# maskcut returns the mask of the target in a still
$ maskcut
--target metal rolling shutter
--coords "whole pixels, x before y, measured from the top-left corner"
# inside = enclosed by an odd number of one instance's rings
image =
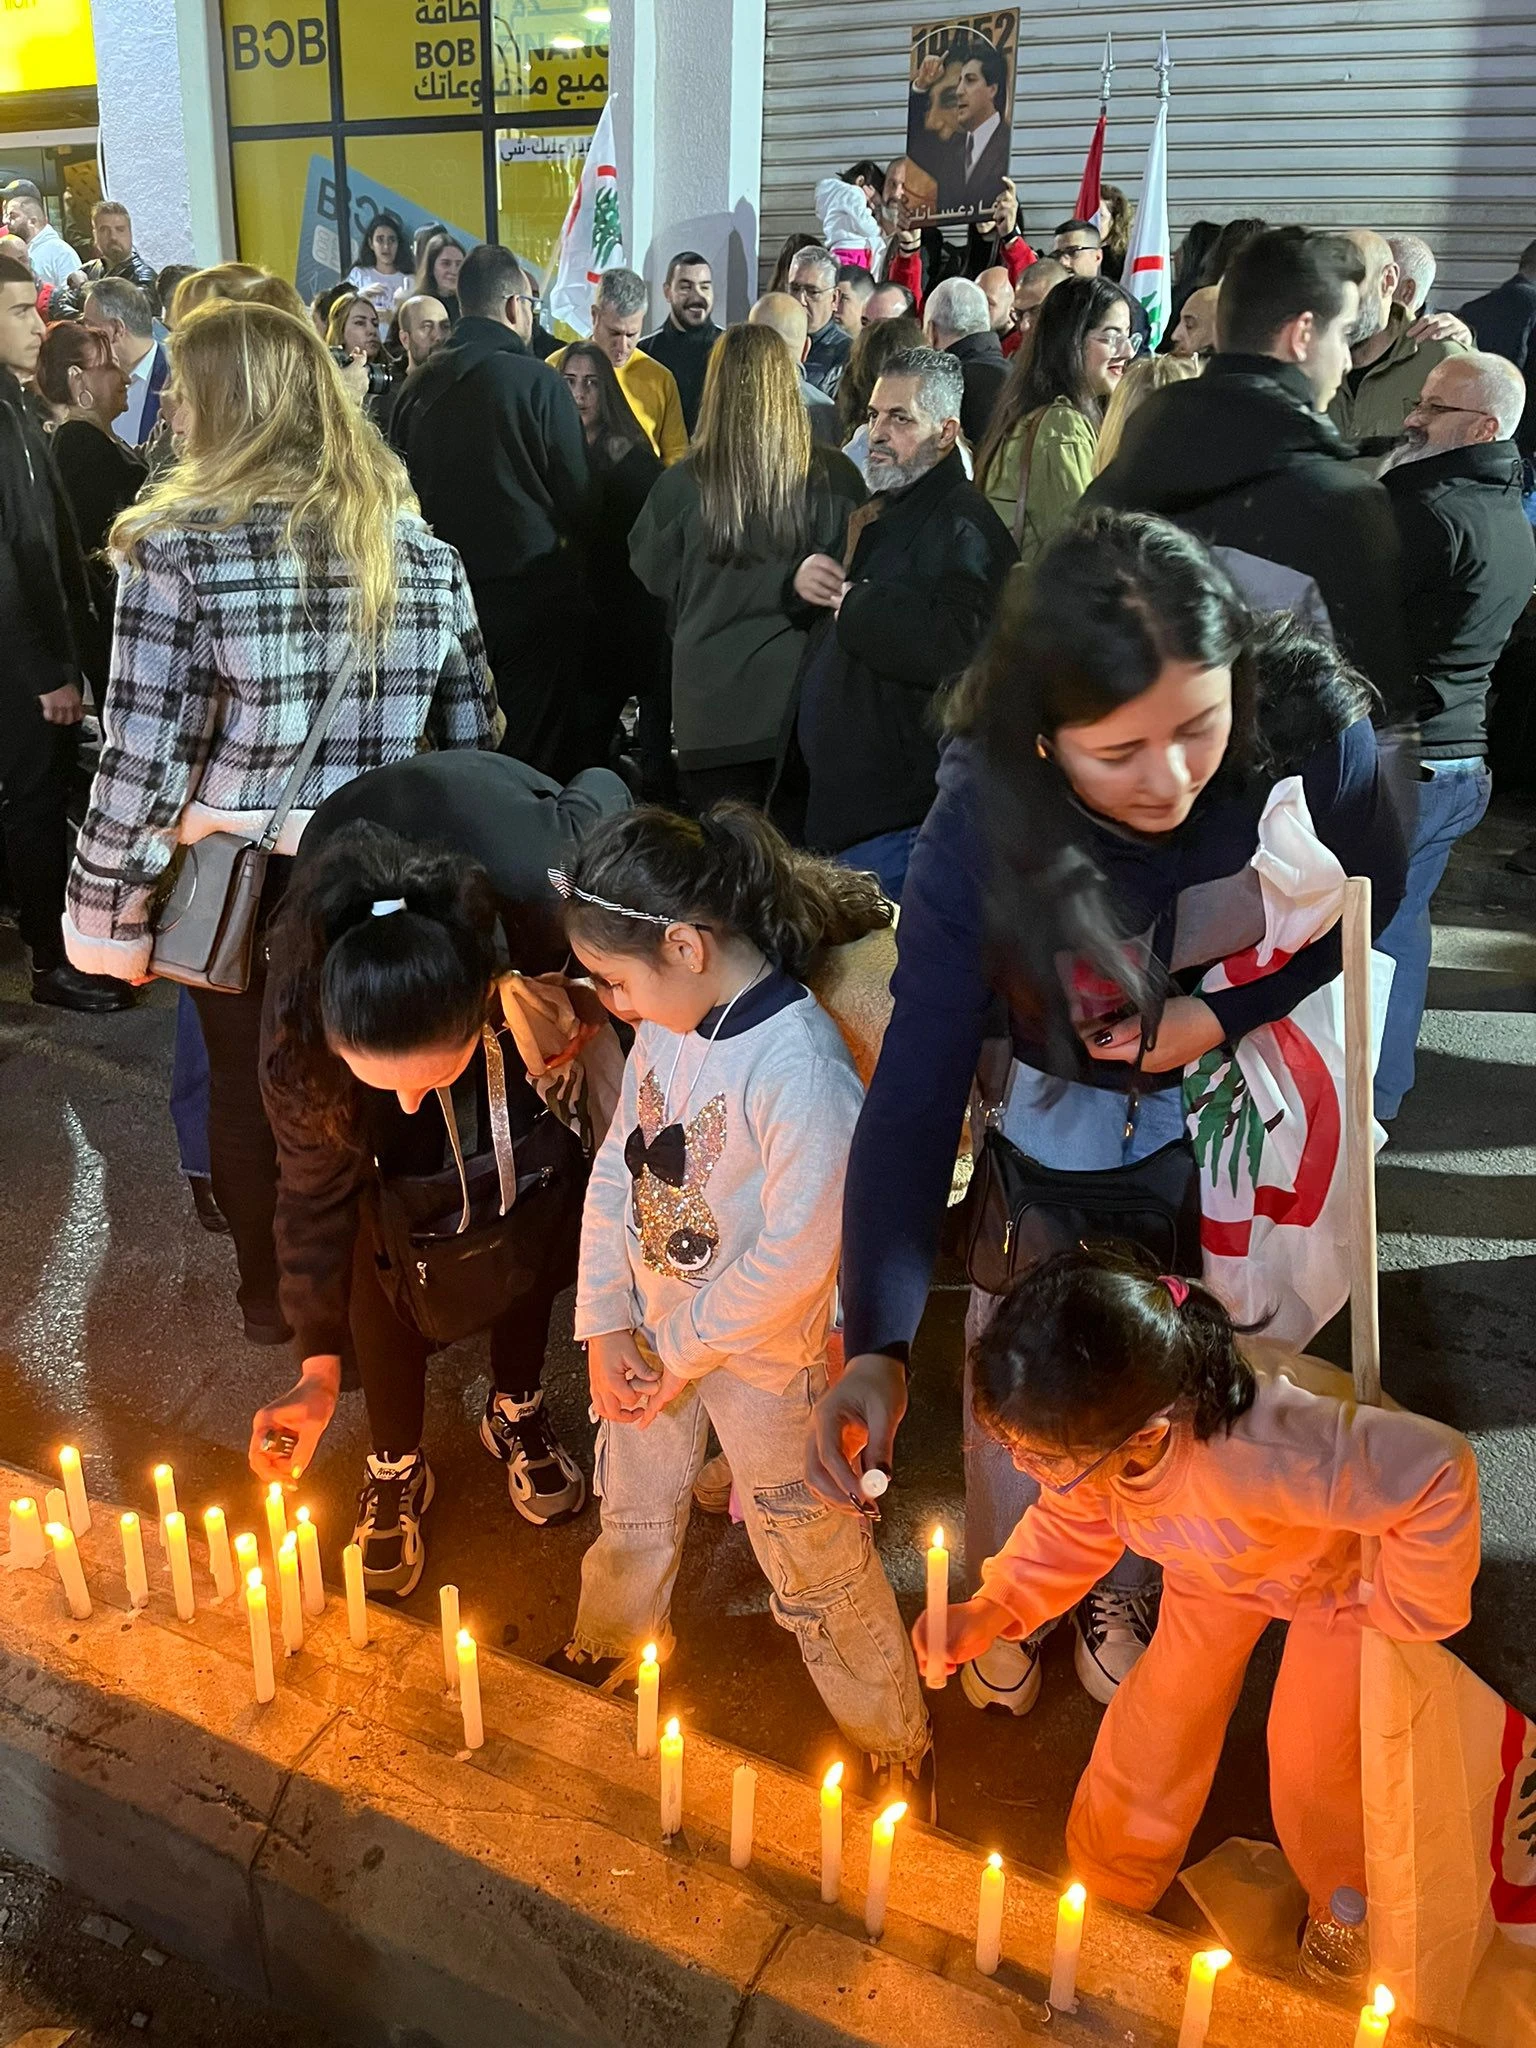
[[[1146,0],[1060,0],[1022,13],[1012,161],[1026,234],[1039,248],[1072,205],[1096,112],[1104,30],[1114,31],[1116,64],[1104,173],[1135,200],[1154,104],[1157,32],[1167,28],[1173,60],[1168,203],[1175,242],[1191,220],[1252,215],[1313,225],[1363,225],[1422,234],[1440,258],[1435,303],[1452,307],[1512,273],[1519,251],[1536,236],[1536,0],[1172,0],[1157,6]],[[944,15],[930,0],[768,0],[761,235],[764,275],[784,237],[816,223],[811,197],[816,178],[867,154],[883,162],[902,150],[909,29]]]

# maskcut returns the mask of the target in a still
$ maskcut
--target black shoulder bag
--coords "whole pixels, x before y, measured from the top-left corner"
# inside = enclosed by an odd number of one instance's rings
[[[541,1282],[559,1288],[574,1279],[580,1217],[588,1166],[578,1137],[546,1109],[540,1108],[515,1140],[510,1121],[503,1054],[496,1033],[487,1026],[483,1042],[487,1068],[492,1152],[465,1163],[449,1089],[437,1089],[454,1155],[455,1166],[432,1175],[381,1177],[374,1198],[381,1281],[398,1315],[435,1346],[447,1345],[487,1327]]]

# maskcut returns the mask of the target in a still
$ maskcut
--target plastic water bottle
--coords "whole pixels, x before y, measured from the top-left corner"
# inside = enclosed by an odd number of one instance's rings
[[[1370,1958],[1366,1899],[1358,1890],[1341,1885],[1332,1894],[1328,1916],[1308,1920],[1300,1950],[1299,1967],[1303,1976],[1319,1984],[1342,1986],[1363,1982],[1369,1972]]]

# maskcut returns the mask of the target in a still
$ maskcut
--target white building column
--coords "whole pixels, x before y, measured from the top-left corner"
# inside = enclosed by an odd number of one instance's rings
[[[681,249],[695,249],[711,262],[716,278],[717,319],[742,319],[757,293],[766,0],[613,0],[609,88],[614,94],[620,194],[629,262],[652,283],[652,316],[661,317],[660,286],[669,257]]]
[[[213,0],[93,0],[101,148],[107,193],[129,206],[139,251],[157,267],[174,262],[212,263],[233,255],[235,248],[225,132],[222,51]]]

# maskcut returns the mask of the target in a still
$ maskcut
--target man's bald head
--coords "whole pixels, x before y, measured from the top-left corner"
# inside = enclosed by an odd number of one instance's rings
[[[866,328],[882,320],[900,317],[913,311],[914,301],[911,293],[906,287],[896,284],[881,284],[865,303],[862,324]]]
[[[413,294],[402,302],[396,315],[395,334],[405,351],[409,364],[414,368],[445,344],[450,331],[449,315],[442,302],[428,294]]]
[[[1186,300],[1171,338],[1170,352],[1177,357],[1190,358],[1217,347],[1217,308],[1220,286],[1208,286],[1196,289]]]
[[[993,266],[982,271],[975,280],[987,299],[992,331],[1000,334],[1010,330],[1013,320],[1013,283],[1005,266]]]
[[[1346,238],[1359,249],[1366,268],[1366,277],[1360,288],[1360,311],[1348,337],[1352,348],[1372,339],[1387,326],[1400,275],[1388,241],[1376,231],[1363,228],[1345,230]]]
[[[1433,402],[1464,409],[1459,416],[1473,429],[1465,439],[1511,439],[1527,401],[1525,380],[1510,362],[1494,353],[1470,352],[1447,358],[1430,372],[1422,394]],[[1486,423],[1491,421],[1495,431],[1487,432]]]
[[[772,292],[761,297],[753,306],[748,316],[748,323],[768,328],[779,335],[784,342],[797,366],[803,362],[809,339],[809,322],[806,310],[797,300],[786,293]]]

